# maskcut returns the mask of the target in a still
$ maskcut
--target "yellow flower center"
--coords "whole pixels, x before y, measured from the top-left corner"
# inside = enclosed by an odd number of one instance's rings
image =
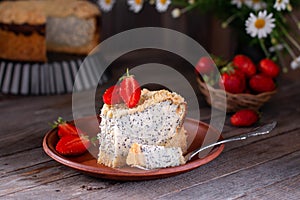
[[[166,4],[167,0],[160,0],[161,5],[162,4]]]
[[[135,3],[138,5],[142,4],[142,1],[144,0],[135,0]]]
[[[107,4],[111,4],[111,0],[105,0],[106,5]]]
[[[260,18],[256,20],[255,23],[255,27],[258,29],[260,29],[264,27],[266,23],[264,19]]]

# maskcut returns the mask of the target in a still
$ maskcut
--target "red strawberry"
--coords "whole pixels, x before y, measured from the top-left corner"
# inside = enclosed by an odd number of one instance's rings
[[[57,122],[56,120],[52,126],[52,128],[58,128],[58,130],[57,132],[59,137],[61,138],[65,136],[74,135],[74,136],[87,135],[87,134],[78,128],[77,128],[72,124],[68,123],[65,121],[60,117],[58,117]]]
[[[272,78],[269,77],[263,74],[257,74],[252,77],[249,82],[250,88],[254,91],[258,93],[267,92],[269,92],[275,90],[276,86]]]
[[[202,57],[201,57],[196,66],[196,71],[199,73],[204,74],[208,74],[214,71],[215,69],[215,65],[214,61],[209,57],[206,56]]]
[[[117,104],[122,102],[122,99],[119,93],[120,91],[120,89],[118,85],[114,85],[116,86],[112,86],[107,89],[106,90],[103,95],[103,102],[108,105],[110,105]]]
[[[136,106],[140,100],[141,90],[139,83],[136,81],[132,75],[129,75],[129,72],[127,68],[127,74],[121,78],[120,89],[120,95],[127,106],[127,107],[132,108]]]
[[[244,109],[235,113],[235,114],[231,116],[230,120],[232,125],[237,126],[250,126],[257,122],[259,118],[259,116],[257,112],[250,109]]]
[[[235,66],[239,69],[245,73],[246,77],[248,77],[248,78],[256,74],[256,67],[255,65],[250,58],[244,55],[236,55],[233,60],[233,65]]]
[[[266,58],[262,60],[261,60],[259,64],[259,70],[264,74],[272,78],[273,78],[277,77],[280,71],[280,69],[278,65],[273,61],[270,59]]]
[[[89,141],[88,137],[84,136],[82,137],[71,135],[67,135],[69,136],[62,137],[58,142],[56,146],[56,151],[62,155],[69,156],[75,156],[80,155],[86,152],[90,145],[90,141]]]
[[[223,74],[221,76],[219,83],[219,84],[222,89],[224,85],[224,88],[227,92],[235,94],[238,93],[243,93],[246,88],[246,82],[245,75],[239,70],[233,68],[230,65],[225,67],[221,70]]]

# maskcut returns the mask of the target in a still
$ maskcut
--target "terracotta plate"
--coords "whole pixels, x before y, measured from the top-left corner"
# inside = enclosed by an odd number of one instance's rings
[[[58,141],[57,129],[53,129],[45,135],[43,142],[43,149],[49,156],[58,162],[69,167],[89,175],[107,179],[128,181],[139,180],[145,180],[169,177],[192,170],[213,160],[220,155],[224,148],[224,145],[216,146],[205,158],[195,158],[183,165],[175,167],[161,169],[147,170],[147,171],[135,168],[128,167],[124,168],[116,169],[97,164],[97,159],[96,161],[98,150],[96,146],[89,149],[89,152],[77,157],[65,157],[56,152],[55,147]],[[188,136],[189,152],[201,146],[208,129],[208,125],[202,122],[187,118],[184,123],[184,126],[187,131]],[[96,135],[99,131],[98,125],[98,121],[96,117],[87,117],[76,120],[76,126],[85,131],[92,137]],[[218,131],[213,129],[209,134],[214,134],[218,137],[220,135]]]

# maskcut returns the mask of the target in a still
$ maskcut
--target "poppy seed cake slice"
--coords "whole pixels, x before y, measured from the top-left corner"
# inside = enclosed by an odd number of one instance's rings
[[[185,160],[182,154],[183,154],[181,148],[179,147],[168,147],[152,145],[142,145],[135,143],[131,146],[126,161],[127,164],[131,166],[137,166],[149,169],[163,168],[170,167],[178,166],[184,164],[185,164]]]
[[[180,147],[184,153],[187,147],[186,137],[186,133],[182,126],[186,111],[186,103],[183,97],[173,92],[173,93],[166,90],[152,91],[143,88],[139,104],[136,107],[128,109],[125,104],[117,104],[111,106],[104,104],[100,115],[101,119],[100,128],[101,131],[98,135],[100,147],[99,148],[98,163],[111,167],[121,167],[126,165],[126,160],[129,150],[133,143],[136,143],[144,145],[156,145],[172,147]]]

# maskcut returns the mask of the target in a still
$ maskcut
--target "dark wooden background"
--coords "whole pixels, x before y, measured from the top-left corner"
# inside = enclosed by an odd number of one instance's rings
[[[221,22],[211,15],[211,13],[207,14],[200,12],[197,10],[189,12],[176,19],[172,18],[171,12],[174,7],[170,6],[166,13],[158,13],[155,8],[147,3],[145,3],[142,11],[136,14],[129,10],[126,1],[118,1],[110,12],[103,13],[102,18],[102,39],[105,39],[117,33],[134,28],[145,27],[164,27],[184,33],[191,37],[204,47],[207,51],[226,58],[231,58],[236,48],[235,33],[229,28],[225,29],[221,28]]]

